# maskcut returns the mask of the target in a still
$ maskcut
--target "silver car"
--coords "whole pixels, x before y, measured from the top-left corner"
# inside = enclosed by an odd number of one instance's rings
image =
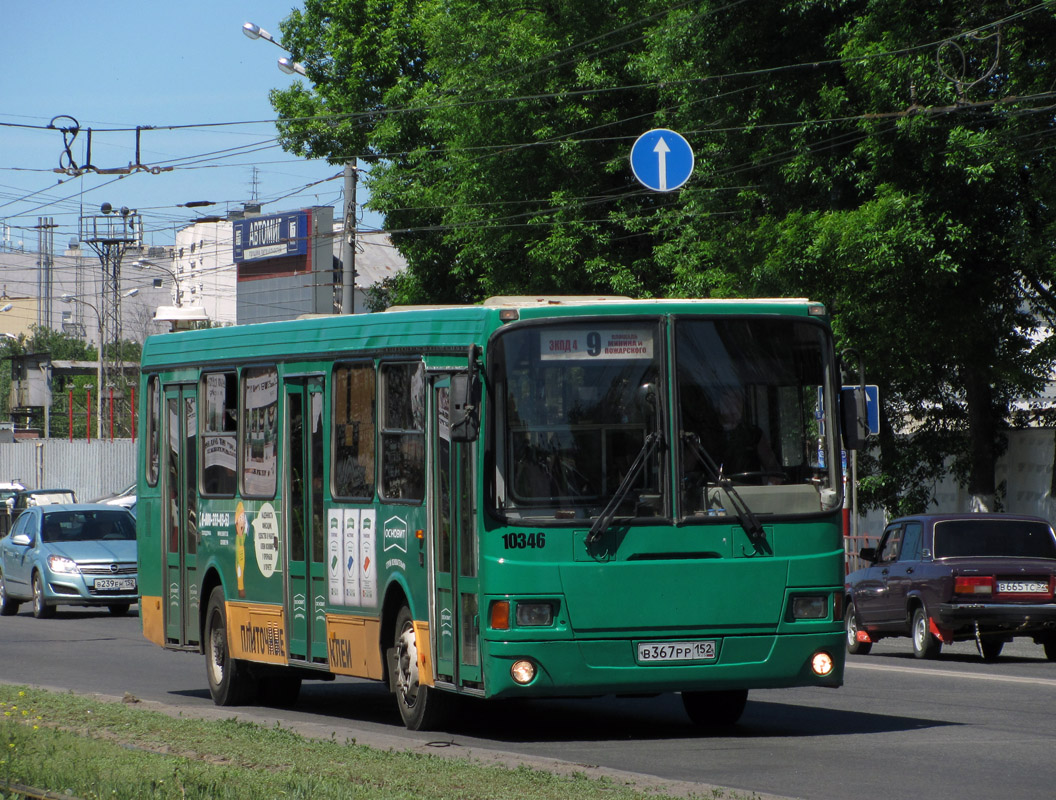
[[[57,605],[105,606],[115,615],[125,614],[138,599],[138,581],[135,519],[129,511],[117,506],[98,504],[60,504],[27,508],[14,523],[10,532],[0,540],[0,615],[16,615],[21,602],[32,601],[34,617],[40,618],[53,617]]]

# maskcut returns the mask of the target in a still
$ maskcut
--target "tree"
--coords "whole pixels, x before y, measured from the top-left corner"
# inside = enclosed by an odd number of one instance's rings
[[[395,300],[475,301],[489,294],[612,292],[640,296],[808,295],[828,303],[839,340],[862,353],[886,400],[882,447],[865,495],[892,508],[926,506],[948,455],[982,506],[995,503],[993,468],[1013,397],[1036,390],[1052,370],[1054,346],[1038,326],[1056,313],[1053,292],[1054,174],[1046,159],[1053,131],[1051,42],[1056,39],[1053,5],[1001,0],[919,6],[886,0],[758,0],[742,3],[579,0],[483,3],[478,0],[309,0],[283,24],[283,42],[306,67],[312,84],[273,93],[284,144],[290,151],[342,161],[352,155],[371,161],[370,197],[409,263],[408,275],[386,290]],[[681,130],[697,152],[697,174],[676,194],[651,194],[635,184],[626,165],[631,142],[642,131],[659,126]]]
[[[761,169],[737,170],[738,176],[752,175],[751,204],[738,204],[745,216],[731,224],[680,225],[685,246],[736,236],[738,289],[747,291],[809,291],[831,304],[843,340],[861,349],[882,384],[900,430],[914,430],[912,439],[896,438],[886,425],[881,452],[887,462],[867,486],[876,500],[919,511],[931,499],[928,478],[942,473],[942,456],[955,455],[955,469],[981,508],[995,504],[994,468],[1013,397],[1036,392],[1053,368],[1053,343],[1044,339],[1038,321],[1051,319],[1053,173],[1046,160],[1045,143],[1052,130],[1051,100],[1054,71],[1044,52],[1056,31],[1052,8],[1002,2],[918,8],[880,1],[838,4],[836,17],[825,23],[833,3],[786,3],[772,15],[787,20],[776,35],[783,43],[805,34],[796,23],[823,24],[827,53],[819,54],[818,68],[785,70],[780,63],[751,65],[768,76],[766,89],[740,115],[758,121],[757,131],[735,133],[758,140],[749,152],[722,163],[761,164]],[[766,124],[788,125],[790,107],[802,121],[787,134]],[[763,38],[759,52],[780,50]],[[796,72],[796,81],[778,80],[782,72]],[[784,147],[792,157],[773,158]],[[691,279],[701,273],[687,265]]]

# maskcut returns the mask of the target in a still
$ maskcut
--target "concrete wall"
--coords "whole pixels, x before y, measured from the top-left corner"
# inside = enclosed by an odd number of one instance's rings
[[[116,493],[136,481],[136,448],[138,443],[128,439],[94,441],[57,439],[57,438],[0,443],[0,481],[19,481],[28,488],[64,488],[74,490],[79,501],[91,501],[107,495]]]
[[[1007,452],[998,461],[995,467],[996,482],[999,488],[999,503],[1002,511],[1040,516],[1056,526],[1056,498],[1053,494],[1053,470],[1056,457],[1056,428],[1033,428],[1009,431]],[[919,512],[971,512],[971,498],[966,489],[949,476],[934,485],[935,504]],[[858,528],[860,537],[868,537],[868,544],[876,544],[887,521],[882,511],[871,511],[859,516]]]

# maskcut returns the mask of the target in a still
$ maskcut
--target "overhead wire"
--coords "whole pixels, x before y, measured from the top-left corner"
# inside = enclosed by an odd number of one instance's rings
[[[764,75],[786,70],[809,68],[861,60],[899,55],[935,46],[948,38],[936,42],[931,42],[907,48],[862,56],[775,66],[755,70],[735,72],[722,75],[709,75],[683,81],[663,82],[668,85],[693,81],[725,80],[752,75]],[[566,92],[492,98],[487,100],[465,101],[447,105],[451,107],[462,105],[501,102],[512,102],[533,99],[546,99],[561,96],[572,96],[611,91],[624,91],[658,86],[658,81],[627,86],[596,88]],[[217,165],[205,162],[232,154],[247,155],[255,145],[243,146],[178,158],[159,163],[178,165],[180,169],[213,168]],[[538,57],[536,62],[562,55],[630,29],[666,14],[672,10],[685,7],[689,3],[679,3],[644,20],[639,20],[550,54]],[[347,119],[375,117],[380,113],[386,114],[408,112],[419,113],[424,109],[418,108],[397,108],[358,114],[328,115],[281,121],[285,122],[336,119]],[[200,123],[173,125],[149,126],[150,131],[257,124],[275,124],[276,120]],[[508,151],[513,148],[536,147],[557,143],[567,144],[571,138],[577,136],[577,132],[569,132],[548,141],[513,144],[500,144],[484,146],[499,151]],[[1051,0],[1027,8],[1001,19],[959,34],[963,36],[986,30],[996,25],[1023,17],[1051,4]],[[791,126],[863,119],[866,115],[823,121],[794,121],[770,124]],[[23,216],[75,198],[70,197],[53,200],[49,203],[39,205],[18,215]],[[300,189],[278,196],[275,201],[286,199],[320,182],[314,182]],[[23,123],[0,123],[0,125],[15,127],[45,129],[50,126],[35,126]],[[260,150],[271,149],[278,146],[271,140],[257,143]],[[733,126],[727,128],[711,129],[712,132],[721,131],[732,132],[744,130],[746,126]],[[618,120],[586,130],[596,130],[625,123],[627,120]],[[538,74],[576,62],[570,61],[549,66]],[[611,141],[627,137],[598,138],[583,141],[596,142]],[[88,191],[93,191],[128,176],[119,176],[112,181],[93,187]],[[456,152],[459,148],[436,148],[438,153]],[[19,198],[0,204],[1,208],[17,203]],[[123,131],[135,128],[111,128],[97,130]],[[42,189],[25,196],[30,198],[47,190]],[[625,46],[630,42],[639,41],[641,37],[611,47]],[[378,154],[379,158],[393,157],[398,154]],[[708,102],[714,98],[700,98],[693,102]],[[765,125],[752,125],[757,130]],[[730,3],[725,9],[739,4]],[[426,109],[439,107],[426,105]],[[717,13],[720,9],[708,13]]]

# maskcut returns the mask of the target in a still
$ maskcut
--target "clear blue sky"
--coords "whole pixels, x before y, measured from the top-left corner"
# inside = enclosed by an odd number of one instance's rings
[[[255,195],[266,214],[311,205],[341,206],[342,184],[340,167],[297,158],[278,148],[268,91],[305,78],[283,74],[276,65],[285,52],[262,39],[252,40],[242,34],[242,23],[253,22],[280,38],[279,23],[297,4],[291,0],[157,2],[153,0],[37,0],[0,2],[6,68],[0,82],[0,223],[8,223],[12,244],[24,239],[26,249],[36,250],[38,217],[52,217],[57,227],[54,240],[59,253],[77,233],[81,214],[97,214],[102,202],[137,209],[143,217],[147,245],[171,245],[175,230],[196,216],[236,209]],[[175,171],[157,174],[138,172],[125,176],[89,174],[74,178],[56,172],[65,148],[60,131],[39,129],[61,114],[75,118],[82,130],[70,149],[76,164],[85,164],[88,127],[93,128],[91,163],[101,168],[126,167],[135,161],[135,131],[105,133],[105,129],[144,126],[201,126],[141,132],[140,164],[177,164]],[[179,208],[180,204],[203,200],[215,201],[215,206],[197,209]],[[365,228],[378,225],[375,214],[365,220]],[[64,118],[56,126],[73,124]]]

